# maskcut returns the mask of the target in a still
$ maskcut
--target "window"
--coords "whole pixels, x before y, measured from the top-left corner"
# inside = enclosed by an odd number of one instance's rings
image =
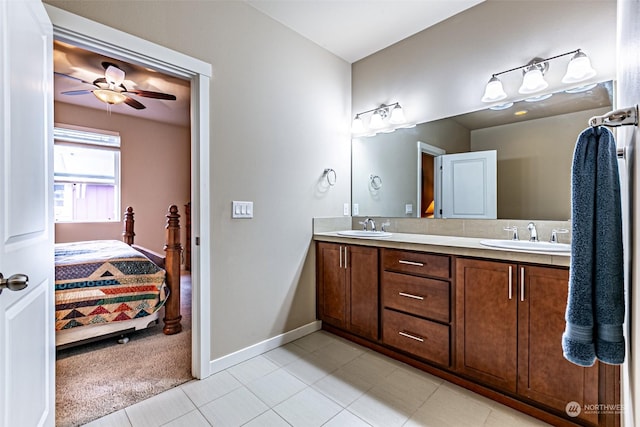
[[[120,220],[120,136],[116,133],[66,126],[54,128],[54,209],[56,222],[107,222]]]

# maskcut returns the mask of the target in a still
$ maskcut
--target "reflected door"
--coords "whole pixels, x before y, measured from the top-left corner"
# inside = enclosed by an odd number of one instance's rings
[[[497,219],[497,152],[494,150],[484,151],[444,155],[436,157],[436,170],[435,175],[436,187],[435,218],[464,218]]]

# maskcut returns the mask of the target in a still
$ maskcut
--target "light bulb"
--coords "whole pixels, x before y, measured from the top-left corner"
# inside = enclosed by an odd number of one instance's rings
[[[494,102],[499,101],[508,97],[504,90],[501,82],[496,76],[492,76],[492,77],[486,85],[485,92],[482,98],[482,102]]]
[[[125,75],[124,71],[110,64],[105,71],[105,78],[109,84],[113,84],[115,86],[119,86],[124,80]]]
[[[376,110],[373,114],[370,121],[370,127],[373,129],[380,129],[380,128],[384,127],[383,118],[381,112],[380,114],[380,110]]]
[[[392,109],[391,114],[389,120],[390,123],[395,124],[402,124],[406,122],[406,119],[402,108],[399,104],[395,104],[397,105]]]
[[[548,87],[548,83],[544,79],[543,74],[540,68],[534,66],[534,67],[528,70],[524,75],[522,84],[519,89],[519,93],[524,94],[529,94],[537,92],[542,90]]]
[[[365,129],[363,121],[358,114],[357,114],[352,123],[352,133],[358,134],[360,133],[364,133]]]
[[[581,51],[578,51],[569,62],[566,73],[562,80],[563,83],[575,83],[586,80],[596,75],[596,71],[592,68],[589,57]]]

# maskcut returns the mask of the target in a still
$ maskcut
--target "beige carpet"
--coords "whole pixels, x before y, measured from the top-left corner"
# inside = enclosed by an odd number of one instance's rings
[[[56,425],[62,427],[79,426],[191,380],[191,289],[190,276],[182,275],[181,280],[181,308],[183,331],[175,335],[167,336],[162,333],[162,322],[152,328],[129,335],[130,341],[126,344],[118,344],[116,338],[58,351],[56,365]],[[165,315],[161,312],[160,319]]]

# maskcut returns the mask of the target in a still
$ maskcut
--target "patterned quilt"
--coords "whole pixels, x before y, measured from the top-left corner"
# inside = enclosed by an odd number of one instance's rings
[[[164,283],[166,272],[158,267],[142,254],[124,243],[116,240],[93,241],[55,244],[55,300],[56,330],[60,330],[87,325],[121,321],[148,316],[161,308],[168,296],[168,289]]]

